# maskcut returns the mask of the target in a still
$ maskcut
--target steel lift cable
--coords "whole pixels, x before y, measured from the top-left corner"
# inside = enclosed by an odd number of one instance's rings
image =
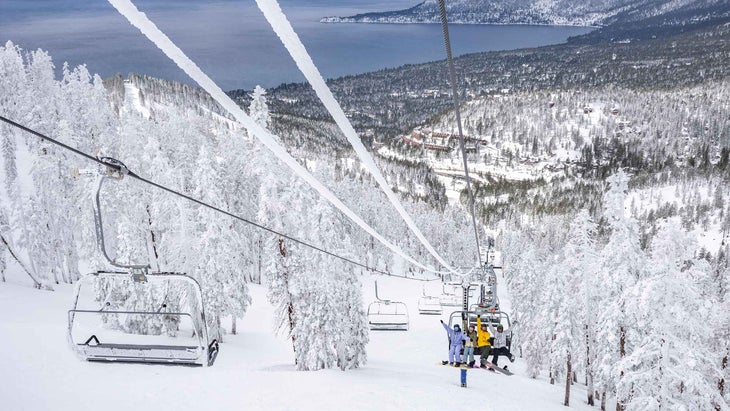
[[[459,136],[459,143],[462,156],[469,203],[469,208],[474,229],[476,244],[476,250],[480,267],[483,266],[481,257],[479,236],[479,232],[475,216],[474,198],[469,174],[467,157],[462,126],[460,110],[460,106],[457,83],[451,48],[445,4],[445,0],[439,0],[440,13],[444,42],[446,50],[449,74],[455,110]]]
[[[414,265],[428,272],[439,273],[435,269],[425,266],[411,257],[376,231],[360,217],[349,208],[326,187],[319,181],[278,143],[272,134],[258,124],[246,113],[208,76],[149,19],[144,13],[140,12],[130,0],[108,0],[111,5],[135,27],[159,48],[215,100],[274,154],[300,177],[323,197],[364,230],[392,251]]]
[[[118,161],[114,162],[105,161],[38,132],[0,115],[0,120],[10,125],[36,136],[47,142],[54,144],[100,165],[114,170],[117,172],[123,172],[130,177],[169,193],[195,203],[199,205],[225,215],[236,220],[253,226],[319,252],[374,272],[385,275],[419,281],[437,281],[441,278],[425,279],[395,275],[389,272],[378,269],[342,256],[286,234],[267,227],[187,195],[143,177],[124,167],[120,166]]]
[[[376,164],[372,156],[364,145],[338,102],[335,98],[302,42],[282,10],[277,0],[256,0],[257,5],[274,31],[281,41],[301,72],[306,78],[323,104],[352,146],[356,154],[362,161],[365,167],[375,179],[382,190],[408,227],[416,236],[429,253],[444,267],[452,273],[457,273],[438,253],[422,233],[412,218],[405,209]]]

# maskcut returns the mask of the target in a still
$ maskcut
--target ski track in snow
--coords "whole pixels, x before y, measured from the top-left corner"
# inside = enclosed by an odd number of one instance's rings
[[[447,355],[447,339],[438,319],[447,321],[449,313],[438,316],[417,314],[417,300],[421,296],[423,284],[402,279],[377,277],[380,293],[387,298],[404,301],[409,307],[411,328],[406,332],[372,331],[368,348],[368,363],[362,368],[344,372],[337,369],[308,372],[295,371],[290,341],[283,336],[276,336],[272,330],[273,308],[266,300],[264,287],[251,285],[253,303],[245,317],[238,322],[239,335],[226,335],[216,364],[210,368],[157,365],[89,363],[77,358],[67,342],[67,310],[70,306],[73,286],[60,284],[54,292],[34,290],[15,268],[8,274],[8,283],[0,284],[0,309],[7,314],[0,324],[2,347],[0,353],[0,409],[11,411],[31,410],[78,411],[102,409],[106,411],[187,410],[316,410],[439,411],[455,407],[505,411],[530,410],[563,411],[563,384],[550,385],[544,377],[534,380],[526,376],[521,358],[509,366],[516,374],[510,377],[481,370],[468,370],[468,389],[460,388],[460,370],[435,364]],[[571,410],[596,410],[584,404],[585,388],[577,383],[573,388]],[[373,278],[363,277],[365,304],[374,299]],[[427,293],[440,291],[440,287],[427,285]]]
[[[130,0],[108,0],[110,4],[172,60],[201,87],[205,90],[238,121],[258,139],[295,173],[344,214],[364,230],[396,254],[407,260],[412,264],[429,272],[438,272],[432,267],[427,267],[406,254],[399,247],[387,240],[351,210],[325,186],[300,164],[276,141],[274,136],[256,123],[211,79],[170,40],[144,13],[140,12]]]
[[[352,146],[362,163],[378,183],[381,189],[407,225],[433,257],[449,271],[455,274],[459,274],[441,257],[427,240],[403,206],[378,168],[373,158],[365,147],[323,78],[303,44],[280,7],[277,0],[256,0],[257,5],[264,15],[272,28],[280,39],[302,73],[307,79],[322,102]]]

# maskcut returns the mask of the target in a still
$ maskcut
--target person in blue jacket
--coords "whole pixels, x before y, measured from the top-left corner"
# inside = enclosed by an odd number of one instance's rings
[[[465,341],[469,340],[469,336],[465,335],[458,324],[454,325],[453,329],[448,326],[441,319],[440,321],[442,325],[449,335],[450,347],[448,356],[449,360],[447,361],[442,361],[443,365],[449,364],[457,367],[461,365],[461,349]]]

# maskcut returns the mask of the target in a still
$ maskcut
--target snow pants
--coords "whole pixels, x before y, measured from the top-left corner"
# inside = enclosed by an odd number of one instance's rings
[[[480,364],[484,364],[484,363],[488,362],[488,357],[490,353],[491,349],[491,346],[482,346],[477,348],[477,350],[480,356]]]
[[[463,356],[463,361],[461,362],[465,363],[474,362],[474,348],[473,346],[471,347],[464,347]]]
[[[460,362],[460,358],[461,356],[460,351],[461,349],[461,345],[455,345],[457,346],[452,345],[451,347],[450,345],[449,356],[449,362]]]
[[[509,351],[507,347],[499,347],[501,348],[496,348],[491,350],[491,355],[493,355],[492,361],[491,362],[496,366],[498,362],[498,357],[501,355],[510,358],[514,355]]]

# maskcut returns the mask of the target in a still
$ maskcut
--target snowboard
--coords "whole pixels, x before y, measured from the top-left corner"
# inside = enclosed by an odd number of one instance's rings
[[[511,371],[507,370],[495,365],[490,362],[486,362],[485,364],[488,368],[486,369],[491,369],[495,371],[499,372],[505,375],[510,376],[514,374]]]

